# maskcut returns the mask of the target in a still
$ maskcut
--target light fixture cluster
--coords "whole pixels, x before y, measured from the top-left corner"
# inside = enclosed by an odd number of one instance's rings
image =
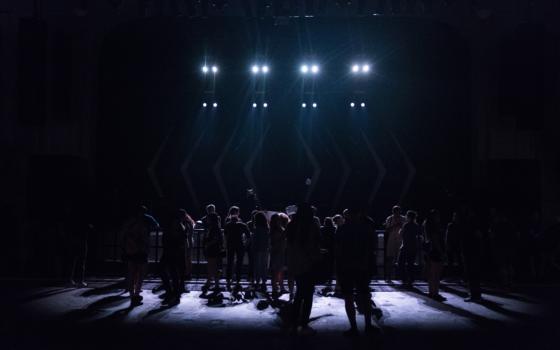
[[[354,107],[358,106],[358,103],[354,102],[350,102],[350,107],[352,108],[356,108]],[[362,108],[365,108],[366,107],[366,103],[365,102],[361,102],[360,104],[359,102],[359,106]]]
[[[300,72],[304,75],[309,75],[307,74],[316,75],[318,74],[320,69],[318,64],[309,64],[305,63],[300,66]]]
[[[207,74],[211,72],[214,74],[217,74],[219,70],[217,65],[208,66],[206,64],[202,66],[201,70],[203,74]]]
[[[218,107],[218,103],[216,102],[211,103],[213,104],[206,103],[208,102],[203,102],[202,105],[203,108],[206,108],[210,106],[210,104],[213,108],[217,108]]]
[[[255,102],[252,103],[252,108],[256,109],[259,105]],[[262,105],[263,108],[268,108],[268,106],[269,106],[267,102],[263,102]]]
[[[350,68],[350,72],[355,75],[367,75],[372,69],[370,63],[353,63]],[[320,73],[320,68],[319,64],[315,63],[304,63],[300,65],[300,73],[303,75],[316,75]],[[270,67],[266,64],[253,64],[250,69],[251,73],[254,75],[262,74],[265,75],[269,73]],[[216,74],[220,71],[217,65],[211,65],[211,66],[204,64],[201,69],[203,74],[207,74],[211,73]]]
[[[363,64],[353,64],[351,67],[351,73],[354,74],[367,74],[370,72],[371,68],[369,64],[365,63]]]
[[[312,102],[310,105],[313,108],[317,108],[318,106],[319,105],[315,102]],[[301,105],[302,108],[307,108],[308,106],[308,104],[305,102],[304,101]]]
[[[269,72],[269,66],[267,65],[259,65],[255,64],[251,67],[251,71],[254,75],[261,74],[268,74]]]

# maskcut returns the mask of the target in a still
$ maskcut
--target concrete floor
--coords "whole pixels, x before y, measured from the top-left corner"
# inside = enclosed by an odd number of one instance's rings
[[[555,318],[555,304],[551,304],[560,288],[551,286],[525,286],[520,293],[503,294],[489,289],[483,296],[486,302],[480,304],[464,303],[463,298],[467,293],[461,285],[444,284],[442,295],[448,299],[443,303],[435,302],[423,295],[427,287],[420,283],[414,291],[405,291],[396,286],[374,283],[373,299],[383,312],[383,316],[378,322],[383,334],[372,337],[362,336],[356,339],[345,339],[340,333],[348,327],[342,299],[315,295],[311,325],[319,332],[312,338],[293,337],[287,334],[279,309],[268,306],[264,311],[257,308],[258,299],[242,302],[233,302],[227,299],[229,293],[223,293],[226,298],[223,305],[208,307],[206,299],[200,298],[200,284],[189,285],[191,292],[182,296],[180,304],[172,307],[163,306],[159,297],[150,290],[156,285],[153,281],[145,284],[143,305],[130,309],[128,299],[116,281],[97,281],[82,289],[42,286],[19,282],[10,283],[3,288],[2,307],[3,313],[1,333],[5,349],[42,348],[159,348],[163,346],[174,346],[234,349],[261,348],[284,349],[290,348],[327,349],[344,347],[409,348],[525,348],[530,345],[556,349],[554,341],[560,324]],[[359,317],[359,326],[363,329],[363,318]]]

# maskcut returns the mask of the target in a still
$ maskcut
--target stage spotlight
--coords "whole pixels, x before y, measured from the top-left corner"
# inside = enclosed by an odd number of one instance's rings
[[[308,73],[309,69],[309,67],[305,64],[301,66],[300,69],[301,73],[306,74]]]
[[[355,107],[355,103],[353,102],[351,102],[350,105],[351,108],[354,108]]]
[[[213,105],[214,108],[217,108],[218,107],[218,103],[214,102]]]
[[[360,105],[363,109],[366,105],[363,101]]]
[[[352,67],[351,71],[353,72],[351,73],[358,73],[360,68],[359,65],[355,64]]]
[[[259,73],[259,67],[257,65],[253,65],[251,69],[253,74],[255,74]]]
[[[214,65],[213,67],[212,65],[212,71],[213,73],[217,73],[218,71],[218,67]]]
[[[205,102],[204,101],[202,105],[205,109],[207,107],[207,103]]]
[[[362,67],[362,72],[364,73],[368,73],[370,70],[370,66],[368,64],[364,64]]]
[[[311,67],[311,71],[313,74],[317,74],[319,71],[319,66],[317,65],[312,65]]]
[[[267,74],[269,71],[269,67],[266,65],[262,66],[261,69],[262,73]]]
[[[264,102],[266,103],[263,103],[263,107],[266,108],[268,107],[268,103]]]
[[[317,103],[314,102],[312,105],[313,108],[317,108]]]
[[[307,106],[307,104],[306,103],[302,103],[301,106],[302,108],[306,108]]]
[[[253,103],[252,106],[253,108],[257,108],[257,103]]]
[[[208,66],[204,65],[201,69],[204,74],[207,74],[209,70]]]

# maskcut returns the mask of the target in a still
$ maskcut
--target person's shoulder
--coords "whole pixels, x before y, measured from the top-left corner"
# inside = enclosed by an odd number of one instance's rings
[[[152,215],[148,214],[144,214],[144,218],[150,222],[155,224],[159,223],[157,221]]]

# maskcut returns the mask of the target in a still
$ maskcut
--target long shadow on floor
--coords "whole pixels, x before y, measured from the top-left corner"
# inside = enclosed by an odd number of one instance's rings
[[[85,297],[101,295],[109,294],[113,294],[117,292],[118,291],[124,291],[126,284],[125,280],[122,280],[117,282],[108,284],[101,287],[89,289],[82,293],[81,296]]]
[[[504,308],[501,303],[494,302],[486,299],[476,304],[483,306],[488,309],[497,313],[516,319],[526,321],[533,318],[529,315],[515,311]],[[456,295],[462,298],[466,298],[470,295],[467,292],[463,291],[443,285],[441,285],[440,288],[445,291]]]
[[[449,304],[444,303],[432,300],[425,293],[420,290],[416,288],[413,288],[408,290],[403,291],[405,294],[419,298],[426,305],[434,309],[445,312],[450,312],[456,315],[470,319],[474,323],[479,327],[484,329],[493,328],[498,328],[503,325],[503,322],[498,321],[487,318]]]
[[[73,291],[76,289],[74,288],[61,287],[59,288],[51,289],[30,295],[26,296],[18,301],[22,302],[20,303],[25,303],[38,300],[44,298],[68,292]]]
[[[66,313],[62,316],[61,320],[66,321],[77,321],[84,320],[95,315],[103,309],[109,307],[113,307],[124,303],[129,302],[130,298],[120,295],[112,295],[98,300],[90,304],[85,308],[72,310]]]

